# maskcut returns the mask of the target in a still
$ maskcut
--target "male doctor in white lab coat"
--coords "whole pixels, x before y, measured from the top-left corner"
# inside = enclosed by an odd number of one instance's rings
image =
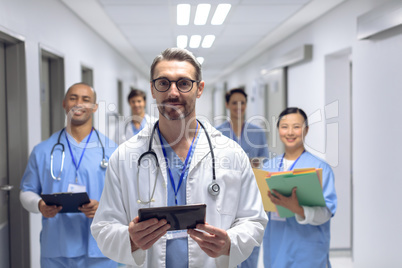
[[[105,181],[105,187],[91,229],[101,251],[109,258],[132,267],[234,267],[248,257],[255,246],[260,246],[267,221],[259,191],[247,156],[241,147],[205,122],[201,124],[197,119],[195,111],[196,99],[201,97],[204,87],[201,75],[201,66],[192,54],[184,49],[172,48],[166,50],[156,57],[151,67],[151,92],[158,105],[160,121],[153,126],[146,127],[134,138],[120,146],[110,159]],[[206,223],[197,225],[196,229],[173,232],[166,232],[171,226],[164,220],[151,219],[139,222],[138,212],[140,208],[196,204],[206,203]],[[141,155],[148,151],[150,147],[154,150],[157,160],[148,154],[141,159]],[[220,189],[217,194],[210,190],[211,183],[217,183]],[[216,180],[213,180],[213,160],[215,164]],[[212,142],[209,146],[208,136]]]

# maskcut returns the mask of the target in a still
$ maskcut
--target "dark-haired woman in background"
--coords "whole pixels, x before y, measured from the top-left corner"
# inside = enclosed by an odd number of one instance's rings
[[[238,143],[245,152],[250,160],[252,167],[259,167],[261,160],[268,159],[268,147],[267,140],[265,136],[265,131],[260,127],[245,121],[245,116],[247,105],[247,95],[243,88],[234,88],[227,92],[225,97],[226,101],[226,107],[230,112],[230,119],[215,128],[223,133],[222,134]],[[257,268],[258,262],[258,256],[260,251],[260,247],[255,247],[249,257],[237,267],[240,268]]]
[[[229,138],[237,142],[247,154],[253,167],[258,167],[261,159],[268,159],[269,155],[268,145],[266,139],[266,134],[264,130],[258,126],[250,123],[245,120],[245,113],[247,106],[247,95],[243,88],[234,88],[227,92],[225,97],[226,103],[226,107],[230,112],[230,120],[225,121],[224,123],[216,127],[216,128]]]
[[[274,190],[274,195],[268,191],[268,196],[274,204],[279,205],[288,209],[295,213],[295,217],[285,218],[280,218],[276,212],[268,212],[269,221],[265,231],[263,243],[264,259],[265,268],[276,268],[281,267],[292,268],[331,267],[329,260],[330,230],[330,219],[335,213],[337,206],[337,198],[334,185],[334,176],[331,167],[325,162],[305,150],[304,145],[304,139],[308,132],[308,124],[307,117],[304,111],[296,107],[292,107],[284,110],[279,116],[277,127],[279,132],[280,139],[285,144],[285,153],[264,163],[264,169],[271,172],[284,171],[292,170],[298,168],[322,168],[322,181],[323,193],[326,204],[326,207],[314,207],[300,206],[297,199],[297,188],[293,189],[291,196],[287,197],[282,195]]]
[[[269,155],[268,146],[266,139],[265,132],[262,128],[253,124],[246,122],[245,117],[245,113],[247,105],[247,95],[243,88],[234,88],[227,92],[225,97],[226,103],[226,107],[230,112],[230,118],[231,119],[216,127],[220,131],[226,136],[239,144],[249,157],[252,167],[259,167],[261,160],[268,159]],[[237,267],[239,268],[257,268],[259,252],[260,247],[255,247],[248,258]]]

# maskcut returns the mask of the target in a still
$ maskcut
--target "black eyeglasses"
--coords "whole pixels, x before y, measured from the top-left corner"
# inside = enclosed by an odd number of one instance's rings
[[[176,81],[170,81],[169,79],[165,78],[159,78],[152,80],[154,86],[156,90],[160,92],[164,92],[168,91],[170,87],[172,82],[175,82],[177,87],[180,92],[185,93],[190,91],[193,87],[193,83],[196,82],[198,83],[200,81],[193,80],[186,78],[182,78]]]

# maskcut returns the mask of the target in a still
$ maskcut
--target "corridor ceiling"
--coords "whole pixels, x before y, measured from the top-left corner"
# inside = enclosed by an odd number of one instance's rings
[[[124,57],[130,61],[140,72],[148,78],[150,66],[154,57],[166,48],[176,46],[176,39],[178,35],[216,35],[215,40],[211,48],[187,48],[197,56],[204,57],[203,70],[203,77],[206,82],[213,83],[223,76],[242,66],[273,46],[296,32],[345,0],[204,0],[200,1],[188,0],[60,0],[67,6],[79,17],[92,28]],[[231,8],[226,19],[222,25],[211,25],[211,19],[214,11],[219,3],[231,3]],[[199,3],[211,3],[211,12],[205,25],[195,25],[193,21],[196,8]],[[177,5],[187,3],[191,5],[190,25],[182,26],[176,24]]]

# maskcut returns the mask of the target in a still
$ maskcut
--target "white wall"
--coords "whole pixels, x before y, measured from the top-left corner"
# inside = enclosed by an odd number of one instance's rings
[[[28,105],[28,117],[29,151],[41,141],[40,124],[40,66],[39,47],[43,46],[51,49],[64,58],[65,67],[65,88],[74,83],[81,81],[81,64],[92,68],[94,73],[94,87],[97,92],[98,102],[104,109],[99,109],[98,114],[95,118],[95,127],[102,127],[105,123],[100,121],[108,110],[109,104],[117,104],[117,80],[120,79],[123,83],[125,97],[128,93],[130,86],[148,85],[148,76],[140,73],[110,46],[89,28],[59,1],[49,0],[0,0],[0,31],[17,35],[25,38],[26,48],[27,83]],[[40,215],[31,214],[30,221],[31,241],[31,255],[32,267],[39,267],[39,234],[41,227],[41,219]],[[124,108],[125,115],[129,115],[130,112],[128,106]]]
[[[401,253],[402,243],[402,233],[400,229],[402,218],[400,206],[400,190],[402,186],[402,180],[398,173],[401,162],[400,153],[402,149],[402,144],[397,137],[402,136],[402,127],[400,123],[402,115],[401,106],[402,93],[401,89],[402,81],[402,26],[378,35],[370,40],[362,41],[357,44],[354,54],[355,72],[354,81],[353,112],[356,125],[354,129],[354,157],[354,227],[354,255],[360,267],[378,267],[381,262],[383,267],[402,267]]]
[[[262,67],[269,65],[278,57],[305,44],[313,44],[313,57],[311,61],[290,67],[288,71],[288,106],[300,106],[310,115],[319,112],[324,116],[325,100],[325,57],[341,50],[351,49],[353,65],[352,127],[353,133],[353,253],[354,267],[401,267],[400,249],[402,248],[402,232],[398,231],[402,216],[399,206],[398,190],[402,188],[402,181],[395,168],[400,163],[399,151],[402,145],[399,141],[402,131],[399,121],[402,114],[400,107],[402,76],[402,26],[378,35],[369,40],[359,41],[356,37],[357,17],[386,2],[382,0],[349,0],[339,6],[278,45],[261,55],[250,63],[225,78],[230,85],[250,85],[258,75]],[[325,119],[313,125],[310,130],[306,142],[310,148],[315,149],[317,155],[325,158],[325,148],[326,144]],[[345,234],[341,230],[332,230],[332,236],[341,236]],[[342,196],[342,189],[338,189],[338,195]]]

